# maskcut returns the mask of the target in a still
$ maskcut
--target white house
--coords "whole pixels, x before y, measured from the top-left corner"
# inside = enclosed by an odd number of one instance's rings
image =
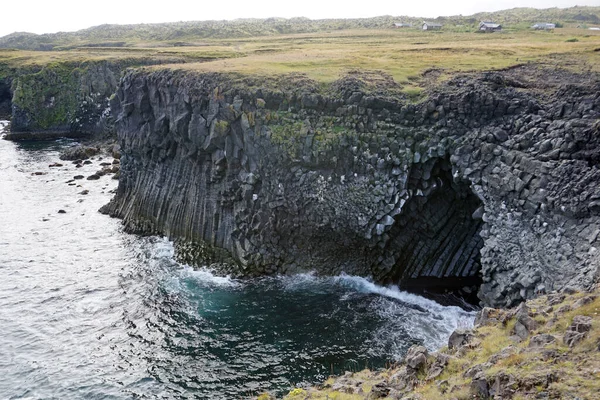
[[[537,30],[551,30],[555,29],[556,25],[552,23],[536,23],[530,28]]]
[[[502,31],[502,25],[487,21],[481,21],[479,25],[479,28],[481,31],[488,32]]]
[[[442,25],[437,23],[428,22],[424,21],[426,22],[423,22],[422,27],[423,30],[440,30],[442,29]]]

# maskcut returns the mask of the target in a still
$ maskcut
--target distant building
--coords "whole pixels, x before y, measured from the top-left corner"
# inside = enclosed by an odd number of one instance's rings
[[[530,28],[537,30],[552,30],[556,28],[556,25],[552,23],[536,23]]]
[[[479,31],[490,32],[502,31],[502,25],[487,21],[481,21],[479,25]]]
[[[437,23],[427,22],[423,22],[422,27],[423,30],[440,30],[442,29],[442,25]]]
[[[408,23],[404,23],[396,22],[398,23],[394,23],[395,28],[399,28],[412,27],[412,24]]]

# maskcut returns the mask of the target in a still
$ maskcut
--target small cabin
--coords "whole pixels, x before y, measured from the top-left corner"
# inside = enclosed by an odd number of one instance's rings
[[[487,21],[481,21],[479,25],[479,30],[485,32],[494,32],[501,31],[502,29],[502,25]]]
[[[552,23],[536,23],[530,28],[537,30],[551,30],[555,29],[556,25]]]
[[[412,24],[408,23],[406,23],[396,22],[395,24],[394,22],[394,27],[397,28],[408,28],[412,27]]]
[[[425,22],[423,22],[422,27],[423,30],[440,30],[442,29],[442,25],[437,23]]]

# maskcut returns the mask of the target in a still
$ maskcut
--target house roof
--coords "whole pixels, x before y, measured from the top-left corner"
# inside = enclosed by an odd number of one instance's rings
[[[480,23],[480,27],[482,27],[484,26],[488,28],[499,28],[502,26],[499,24],[495,24],[497,23],[483,21],[483,22]]]
[[[436,23],[424,21],[423,24],[423,25],[434,26],[441,27],[442,25],[438,23]]]

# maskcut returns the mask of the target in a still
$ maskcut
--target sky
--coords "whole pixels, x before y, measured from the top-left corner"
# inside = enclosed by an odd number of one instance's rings
[[[292,17],[307,17],[312,19],[331,18],[356,18],[386,15],[401,16],[432,17],[454,15],[468,15],[483,11],[494,11],[517,7],[531,7],[540,8],[582,6],[600,6],[600,0],[400,0],[375,0],[367,1],[345,0],[249,0],[201,1],[170,0],[164,1],[104,0],[93,3],[79,0],[6,0],[0,8],[0,36],[15,32],[50,33],[61,31],[73,31],[103,24],[128,24],[247,18]]]

